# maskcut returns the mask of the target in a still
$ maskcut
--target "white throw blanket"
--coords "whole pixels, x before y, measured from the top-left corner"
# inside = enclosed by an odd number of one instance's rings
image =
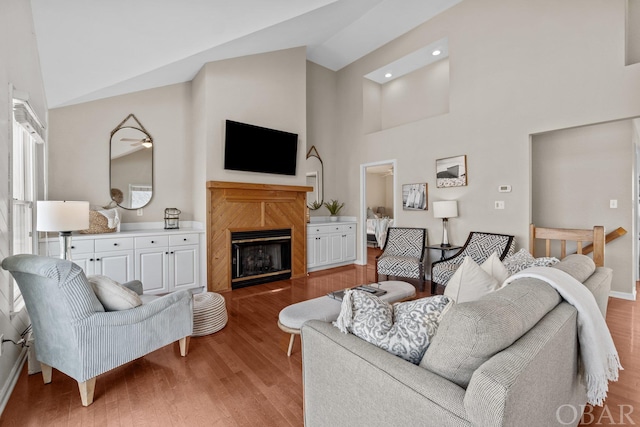
[[[559,269],[546,267],[531,267],[513,275],[505,281],[505,286],[518,278],[529,277],[539,279],[547,283],[555,289],[566,301],[577,309],[578,335],[583,372],[583,376],[587,389],[588,402],[593,405],[602,405],[608,390],[608,381],[618,381],[618,371],[623,369],[620,363],[617,351],[605,321],[592,293],[584,285],[567,273]]]

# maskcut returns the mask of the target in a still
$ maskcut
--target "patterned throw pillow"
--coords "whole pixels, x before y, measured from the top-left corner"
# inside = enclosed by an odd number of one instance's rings
[[[511,275],[512,275],[520,271],[533,266],[542,266],[549,267],[559,262],[558,258],[552,257],[548,257],[534,258],[527,250],[523,248],[513,255],[503,260],[505,266]]]
[[[344,296],[340,316],[333,324],[344,333],[351,333],[381,348],[414,364],[419,364],[437,329],[441,317],[452,302],[448,297],[441,295],[410,301],[398,303],[392,305],[366,292],[354,290],[348,290]]]

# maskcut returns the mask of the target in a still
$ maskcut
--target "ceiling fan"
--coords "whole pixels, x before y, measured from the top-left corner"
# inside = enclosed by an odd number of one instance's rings
[[[133,142],[129,145],[133,146],[137,146],[141,145],[145,147],[146,148],[151,148],[153,144],[151,138],[147,137],[141,139],[133,138],[121,138],[120,141],[127,142]]]

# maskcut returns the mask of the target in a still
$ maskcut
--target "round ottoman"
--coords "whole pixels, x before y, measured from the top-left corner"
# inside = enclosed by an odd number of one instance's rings
[[[226,325],[228,318],[224,299],[221,295],[211,292],[207,292],[193,295],[193,331],[192,336],[204,336],[218,331]]]

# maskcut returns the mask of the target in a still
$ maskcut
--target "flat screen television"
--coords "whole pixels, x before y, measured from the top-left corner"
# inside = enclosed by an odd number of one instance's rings
[[[287,175],[296,175],[297,150],[298,134],[271,129],[233,121],[226,120],[224,168],[228,170],[233,170]]]

